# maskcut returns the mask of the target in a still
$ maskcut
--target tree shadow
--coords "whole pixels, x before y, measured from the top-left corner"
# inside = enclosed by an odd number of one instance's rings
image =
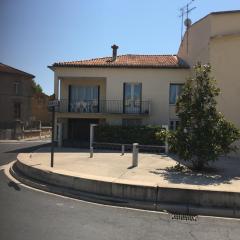
[[[240,167],[239,160],[233,159],[228,162],[221,159],[219,161],[209,165],[209,166],[202,171],[198,172],[190,169],[190,164],[186,163],[173,155],[170,157],[177,162],[177,165],[172,167],[166,168],[158,168],[149,172],[153,174],[158,175],[162,177],[170,183],[179,184],[200,185],[204,186],[208,185],[231,184],[231,180],[240,180]]]

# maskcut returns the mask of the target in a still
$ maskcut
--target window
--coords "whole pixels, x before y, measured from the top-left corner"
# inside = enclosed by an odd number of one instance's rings
[[[173,130],[174,131],[178,128],[179,124],[179,120],[170,120],[170,127],[169,125],[170,130]]]
[[[15,95],[19,95],[20,93],[20,83],[21,82],[18,81],[14,82],[14,91]]]
[[[69,95],[70,111],[73,112],[98,112],[99,103],[99,86],[70,86],[69,91]]]
[[[141,119],[122,119],[122,126],[140,126],[142,124]]]
[[[17,102],[15,102],[14,105],[14,118],[16,119],[20,119],[21,117],[21,103]]]
[[[183,84],[170,84],[169,102],[169,104],[176,104],[177,100],[177,99],[180,95],[182,91]]]
[[[140,83],[124,83],[124,112],[127,113],[140,113],[141,111],[141,107],[142,89],[142,84]]]

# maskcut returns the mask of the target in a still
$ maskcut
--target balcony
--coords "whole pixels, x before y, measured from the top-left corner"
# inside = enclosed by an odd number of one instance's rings
[[[98,100],[100,101],[95,100],[73,101],[70,102],[66,99],[61,99],[59,107],[57,111],[63,113],[92,113],[113,114],[124,114],[145,115],[149,115],[150,109],[150,101],[135,101],[129,100],[125,101],[119,100]]]

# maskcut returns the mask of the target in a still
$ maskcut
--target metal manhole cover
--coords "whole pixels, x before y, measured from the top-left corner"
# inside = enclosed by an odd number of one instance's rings
[[[174,220],[188,221],[195,222],[197,221],[197,216],[190,215],[184,214],[171,214],[171,219]]]

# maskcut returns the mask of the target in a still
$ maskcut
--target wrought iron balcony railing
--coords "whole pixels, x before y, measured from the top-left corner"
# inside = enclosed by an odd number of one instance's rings
[[[129,100],[125,101],[119,100],[90,100],[74,101],[70,101],[66,99],[61,99],[60,102],[58,109],[59,112],[65,112],[86,113],[98,113],[119,114],[143,114],[148,115],[150,111],[150,101],[137,101]]]

